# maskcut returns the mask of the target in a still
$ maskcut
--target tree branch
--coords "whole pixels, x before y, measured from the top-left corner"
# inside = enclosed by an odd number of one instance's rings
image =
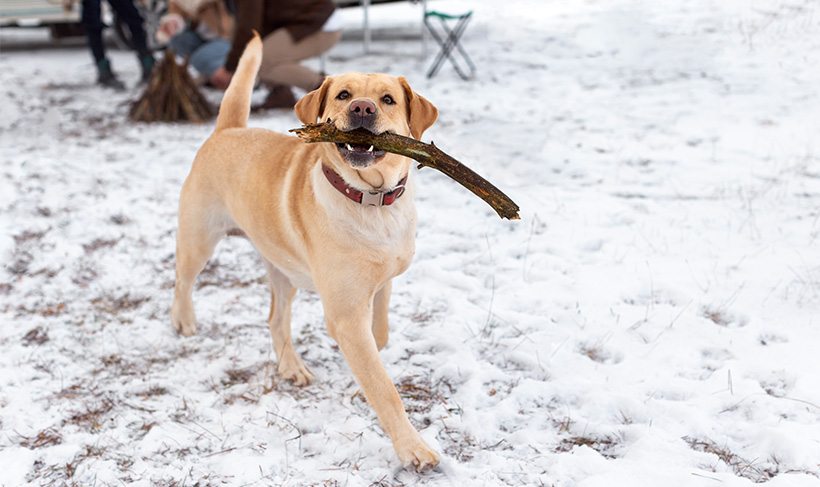
[[[500,217],[512,220],[520,218],[518,214],[519,206],[497,188],[466,166],[440,150],[433,144],[427,144],[411,138],[391,133],[374,134],[362,128],[346,132],[338,130],[333,123],[328,122],[310,124],[289,131],[310,143],[319,142],[326,142],[371,145],[378,149],[398,154],[414,159],[419,163],[419,167],[428,166],[443,173],[469,190],[492,207]]]

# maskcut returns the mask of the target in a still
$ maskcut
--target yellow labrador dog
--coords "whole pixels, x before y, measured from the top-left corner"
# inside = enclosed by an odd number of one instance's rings
[[[215,130],[199,151],[181,191],[177,240],[175,297],[171,312],[173,327],[185,337],[197,332],[191,292],[195,279],[207,263],[218,241],[228,234],[246,235],[261,255],[266,268],[272,292],[269,323],[280,374],[298,385],[310,384],[314,376],[292,347],[290,306],[298,287],[319,292],[323,304],[328,331],[339,347],[403,464],[422,470],[438,465],[438,454],[427,445],[409,421],[398,394],[377,353],[388,340],[388,307],[392,279],[407,269],[413,256],[416,219],[411,159],[369,147],[328,143],[308,144],[298,138],[247,126],[252,89],[261,58],[262,43],[257,36],[249,42],[221,105]],[[353,73],[329,77],[320,88],[301,99],[294,109],[303,124],[330,119],[343,131],[363,127],[375,133],[389,132],[417,138],[437,120],[437,108],[412,90],[405,79],[379,74]]]

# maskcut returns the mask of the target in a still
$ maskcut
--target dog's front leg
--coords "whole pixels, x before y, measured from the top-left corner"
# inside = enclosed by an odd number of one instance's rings
[[[279,271],[268,259],[262,256],[266,268],[271,289],[271,306],[268,320],[275,352],[278,360],[277,370],[285,379],[292,380],[295,385],[300,386],[309,384],[314,380],[314,376],[293,348],[291,333],[291,304],[297,290],[286,276]]]
[[[405,467],[414,466],[420,471],[435,467],[439,462],[439,455],[428,446],[410,423],[398,393],[380,359],[372,330],[373,312],[373,297],[369,299],[363,299],[351,307],[351,301],[325,304],[325,312],[330,335],[338,344],[345,358],[362,389],[369,404],[373,407],[384,431],[388,434],[399,457]]]
[[[388,318],[389,302],[392,286],[392,280],[388,280],[376,293],[374,299],[374,312],[372,326],[372,331],[378,350],[382,350],[387,343],[389,334]]]

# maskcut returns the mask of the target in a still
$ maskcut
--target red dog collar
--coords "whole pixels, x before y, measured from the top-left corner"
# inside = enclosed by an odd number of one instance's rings
[[[382,191],[368,191],[362,192],[351,187],[331,168],[324,164],[322,170],[327,179],[334,188],[350,199],[365,206],[389,206],[405,192],[405,187],[409,174],[400,180],[396,188],[388,192]]]

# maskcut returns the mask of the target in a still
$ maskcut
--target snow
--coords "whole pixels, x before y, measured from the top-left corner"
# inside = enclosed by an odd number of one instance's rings
[[[81,43],[49,41],[45,30],[0,30],[0,262],[0,486],[48,485],[531,486],[748,486],[760,480],[776,487],[820,487],[820,141],[820,93],[820,13],[816,1],[695,0],[684,2],[510,0],[505,2],[430,1],[435,10],[476,12],[463,41],[478,68],[475,81],[463,82],[447,64],[432,81],[423,76],[432,58],[420,58],[419,5],[373,6],[374,41],[371,54],[362,53],[359,11],[343,11],[348,33],[327,59],[328,72],[378,71],[401,76],[440,109],[440,119],[424,136],[493,182],[521,206],[521,221],[501,221],[489,207],[440,173],[425,168],[416,175],[419,224],[414,264],[393,285],[390,341],[380,356],[402,395],[411,421],[442,455],[442,465],[426,475],[403,469],[334,343],[326,334],[319,296],[301,291],[292,309],[295,345],[317,378],[302,389],[276,378],[266,320],[269,295],[263,267],[247,241],[223,240],[194,295],[201,331],[191,339],[176,336],[168,319],[173,287],[177,197],[195,154],[212,125],[136,124],[126,121],[127,103],[140,93],[136,86],[122,94],[96,88],[90,55]],[[301,125],[291,112],[252,115],[250,125],[284,131]],[[111,51],[114,68],[130,86],[139,76],[132,53]]]

